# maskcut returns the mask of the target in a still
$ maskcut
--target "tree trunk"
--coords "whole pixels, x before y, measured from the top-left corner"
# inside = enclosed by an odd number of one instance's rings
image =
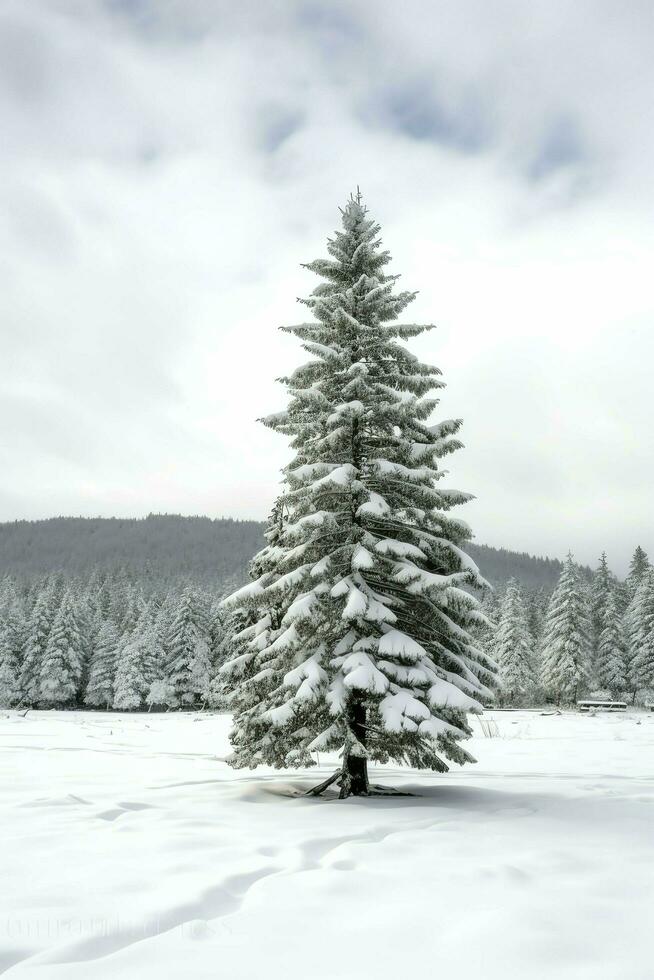
[[[346,743],[343,754],[343,759],[339,798],[343,799],[352,796],[368,796],[370,791],[367,768],[367,758],[356,751],[355,741],[365,748],[366,742],[366,709],[364,704],[359,701],[353,701],[351,705],[348,720],[352,738],[351,742]]]
[[[369,786],[367,768],[367,759],[349,754],[344,760],[343,775],[341,782],[341,787],[340,798],[345,798],[348,796],[365,796],[369,795]]]
[[[319,796],[330,786],[336,783],[340,786],[339,799],[345,799],[351,796],[396,796],[407,797],[415,795],[408,791],[404,791],[369,783],[366,754],[361,755],[361,749],[365,751],[367,740],[367,712],[364,703],[352,700],[348,712],[348,733],[343,751],[342,767],[321,783],[306,792],[304,796]]]

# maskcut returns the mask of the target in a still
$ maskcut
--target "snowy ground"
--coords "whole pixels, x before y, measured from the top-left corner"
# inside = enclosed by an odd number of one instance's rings
[[[349,801],[294,799],[288,793],[318,781],[333,768],[325,765],[310,773],[233,772],[226,765],[228,717],[212,715],[105,715],[97,713],[30,712],[26,718],[0,712],[0,739],[2,823],[0,827],[0,971],[10,977],[159,980],[186,978],[317,980],[419,977],[427,978],[649,980],[654,974],[651,928],[654,911],[654,714],[541,716],[527,712],[486,714],[497,723],[498,737],[486,738],[475,720],[477,764],[444,776],[378,768],[379,780],[419,791],[420,797]]]

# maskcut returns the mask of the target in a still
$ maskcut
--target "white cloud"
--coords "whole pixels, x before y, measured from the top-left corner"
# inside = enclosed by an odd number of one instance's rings
[[[651,5],[643,3],[451,4],[331,3],[84,2],[6,2],[0,15],[0,208],[6,219],[0,230],[0,520],[65,513],[133,514],[161,510],[264,517],[288,450],[254,419],[280,406],[283,394],[274,381],[302,356],[276,326],[299,317],[294,299],[314,285],[298,264],[321,253],[346,193],[360,182],[406,284],[421,291],[410,318],[436,321],[440,329],[420,342],[420,351],[445,370],[444,416],[463,416],[467,449],[451,459],[452,482],[479,495],[466,514],[481,540],[557,555],[571,547],[588,562],[605,546],[620,571],[637,541],[654,549],[647,497],[654,471],[648,366],[652,359],[651,130],[646,128],[654,71]]]

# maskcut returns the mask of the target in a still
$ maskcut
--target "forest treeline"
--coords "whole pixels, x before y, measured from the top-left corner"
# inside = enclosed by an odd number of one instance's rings
[[[217,597],[197,584],[180,580],[170,583],[141,576],[124,567],[112,572],[96,569],[89,575],[68,576],[60,572],[21,580],[7,575],[0,582],[0,705],[7,707],[85,707],[127,710],[150,708],[186,708],[217,703],[212,694],[212,683],[222,656],[228,625],[219,610]],[[231,617],[232,633],[236,621]]]
[[[582,697],[597,699],[623,699],[630,703],[651,704],[654,700],[654,571],[643,548],[636,547],[626,579],[622,582],[613,574],[603,553],[590,581],[568,555],[555,590],[548,596],[545,590],[527,590],[515,579],[510,580],[505,589],[488,594],[483,601],[488,622],[480,641],[498,665],[497,701],[507,706],[528,706],[549,700],[562,705],[573,704]]]
[[[256,521],[152,514],[141,519],[60,517],[44,520],[0,523],[0,575],[9,574],[21,579],[56,572],[72,576],[88,574],[94,569],[113,571],[120,567],[129,568],[133,575],[147,582],[172,582],[184,577],[219,593],[247,579],[247,567],[251,557],[264,546],[264,523]],[[501,588],[510,578],[517,578],[525,588],[554,588],[563,568],[561,561],[469,542],[466,549],[488,581]],[[583,568],[584,578],[590,578],[590,569]]]
[[[121,709],[170,708],[225,704],[218,671],[246,622],[243,614],[225,614],[219,600],[246,581],[248,562],[264,541],[262,522],[152,514],[144,519],[61,518],[0,524],[0,703],[4,706],[80,706]],[[527,705],[550,700],[569,704],[584,693],[647,700],[654,685],[654,657],[647,652],[654,641],[654,586],[647,556],[637,548],[626,582],[620,582],[609,570],[604,556],[595,572],[568,559],[567,563],[469,543],[466,549],[495,588],[480,598],[489,623],[476,640],[497,661],[500,671],[496,700],[507,705]]]
[[[83,707],[125,710],[192,708],[201,706],[226,707],[228,694],[220,669],[249,632],[248,611],[241,609],[223,610],[219,600],[242,581],[239,572],[213,587],[189,576],[176,575],[171,564],[105,569],[98,566],[72,574],[62,571],[0,576],[0,707]],[[591,577],[570,558],[561,567],[555,590],[531,586],[515,578],[480,597],[487,622],[477,630],[476,642],[497,662],[499,669],[495,703],[518,707],[551,701],[571,705],[581,696],[618,697],[647,704],[654,696],[654,574],[645,552],[637,548],[624,583],[611,573],[604,555]]]

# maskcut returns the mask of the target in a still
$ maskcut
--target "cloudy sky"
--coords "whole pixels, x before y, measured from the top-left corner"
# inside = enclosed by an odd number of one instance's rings
[[[654,179],[654,4],[649,0],[463,0],[314,2],[307,0],[4,0],[0,6],[0,521],[58,515],[142,515],[152,511],[264,518],[288,455],[282,439],[255,422],[283,405],[283,390],[273,380],[302,359],[294,340],[275,327],[304,318],[295,301],[316,283],[299,265],[321,254],[348,193],[359,183],[406,287],[421,290],[409,319],[439,324],[415,349],[445,372],[442,417],[463,416],[465,449],[448,460],[451,485],[478,495],[465,514],[479,541],[558,556],[569,550],[591,563],[603,547],[620,573],[637,542],[652,550],[654,302]]]

